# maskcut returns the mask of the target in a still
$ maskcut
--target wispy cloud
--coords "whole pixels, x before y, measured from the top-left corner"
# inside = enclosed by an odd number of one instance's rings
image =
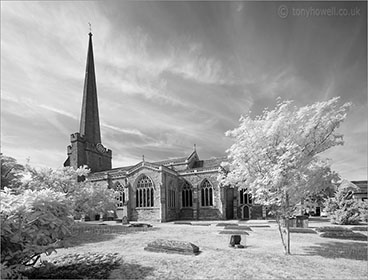
[[[362,167],[367,165],[362,156],[367,153],[367,123],[361,120],[366,119],[366,10],[362,9],[362,16],[353,18],[322,17],[310,19],[290,17],[286,20],[278,17],[274,2],[177,2],[173,3],[152,1],[64,2],[57,1],[15,2],[6,1],[1,3],[1,85],[2,151],[18,158],[30,157],[36,163],[58,166],[64,161],[70,134],[78,130],[88,39],[88,22],[92,22],[92,28],[103,144],[113,150],[114,166],[132,164],[141,159],[142,154],[153,160],[186,155],[195,142],[201,157],[223,154],[230,144],[223,132],[237,126],[239,116],[250,111],[257,115],[266,107],[273,108],[276,97],[295,100],[297,105],[304,105],[336,96],[342,96],[342,101],[351,101],[356,104],[345,123],[340,128],[346,136],[346,145],[330,152],[335,166],[347,176],[363,177]],[[360,3],[346,4],[366,7],[366,3]]]

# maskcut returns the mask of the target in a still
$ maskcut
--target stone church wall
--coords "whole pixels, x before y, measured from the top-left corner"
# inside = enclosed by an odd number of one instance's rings
[[[192,219],[204,220],[223,219],[224,217],[223,212],[223,208],[221,198],[221,193],[218,181],[217,180],[217,171],[212,173],[196,173],[188,175],[182,177],[189,182],[193,187],[193,202]],[[206,178],[211,184],[213,188],[213,206],[207,206],[205,207],[201,206],[201,184]],[[186,219],[186,215],[189,220],[191,212],[189,209],[181,209],[181,214],[185,215],[185,216],[181,216],[181,219]]]
[[[168,221],[177,220],[179,217],[180,212],[179,189],[178,185],[179,181],[177,177],[169,173],[163,173],[163,186],[165,186],[165,188],[163,188],[163,193],[161,199],[162,206],[163,210],[166,209],[165,218],[164,216],[164,221]],[[169,198],[169,191],[171,190],[175,191],[175,206],[170,207]]]
[[[130,204],[131,208],[129,220],[134,221],[161,221],[161,209],[160,205],[161,199],[161,176],[160,172],[159,172],[145,168],[134,174],[128,178],[128,183],[130,184],[131,188],[129,199],[131,202]],[[144,175],[145,175],[151,179],[153,183],[154,189],[154,207],[146,207],[136,208],[136,192],[138,180]]]
[[[180,211],[179,216],[181,220],[192,220],[194,217],[193,213],[193,209],[191,208],[184,208],[180,209]]]

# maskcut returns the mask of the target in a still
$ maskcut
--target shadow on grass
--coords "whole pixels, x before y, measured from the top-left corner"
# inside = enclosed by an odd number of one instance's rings
[[[122,262],[124,263],[120,264],[118,268],[110,272],[109,279],[143,279],[151,275],[153,275],[154,268],[153,267],[138,265],[140,264],[128,263]]]
[[[31,270],[23,274],[30,279],[108,279],[106,278],[115,279],[143,279],[153,273],[154,269],[153,267],[148,267],[136,264],[121,262],[119,263],[77,263],[69,265],[65,265],[59,266],[50,264],[46,267],[42,267]]]
[[[71,247],[78,246],[83,244],[103,242],[113,240],[118,237],[122,235],[135,234],[143,232],[157,231],[160,228],[141,228],[118,226],[100,226],[96,226],[80,227],[73,228],[71,236],[60,242],[60,247],[66,248]]]
[[[320,243],[315,246],[304,247],[304,251],[306,252],[306,255],[315,256],[317,255],[328,258],[342,258],[356,260],[367,260],[367,242],[330,242],[328,243]]]

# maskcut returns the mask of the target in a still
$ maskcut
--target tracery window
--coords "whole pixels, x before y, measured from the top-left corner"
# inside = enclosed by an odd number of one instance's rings
[[[154,191],[153,184],[151,180],[151,179],[144,175],[140,179],[137,184],[136,195],[136,207],[153,207],[154,205]]]
[[[201,206],[213,206],[213,188],[209,181],[206,179],[202,182],[201,187]]]
[[[117,182],[115,188],[116,192],[117,190],[116,199],[116,205],[118,208],[121,207],[125,204],[126,200],[126,196],[125,189],[121,184],[120,182]]]
[[[188,182],[185,182],[182,191],[182,207],[192,207],[193,205],[193,199],[192,201],[193,193],[193,189],[189,184]]]
[[[246,189],[241,189],[239,192],[240,204],[252,204],[252,196],[249,192],[248,194],[248,190],[245,188]]]

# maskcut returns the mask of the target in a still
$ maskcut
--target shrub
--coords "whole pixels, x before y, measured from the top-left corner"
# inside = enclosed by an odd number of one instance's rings
[[[358,224],[361,219],[361,215],[362,207],[361,203],[354,198],[353,195],[354,192],[359,190],[357,186],[346,180],[343,180],[340,185],[337,189],[335,193],[334,197],[326,199],[325,204],[325,210],[330,218],[332,223],[337,224],[343,225],[352,224]]]
[[[68,201],[64,194],[47,189],[35,191],[28,190],[16,195],[10,189],[6,188],[1,193],[1,204],[0,208],[1,228],[1,250],[2,278],[15,278],[19,276],[26,266],[31,266],[36,263],[42,253],[51,254],[55,249],[59,240],[63,239],[70,234],[70,228],[74,222],[70,217],[71,212]]]
[[[361,202],[360,203],[360,217],[362,221],[367,222],[368,222],[368,200],[366,200]]]

